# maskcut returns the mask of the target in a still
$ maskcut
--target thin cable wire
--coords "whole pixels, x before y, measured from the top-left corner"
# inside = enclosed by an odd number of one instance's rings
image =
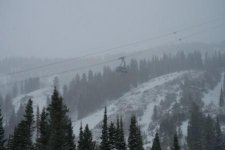
[[[39,76],[40,79],[50,77],[57,74],[57,75],[62,74],[68,73],[73,71],[77,71],[84,70],[88,68],[102,65],[115,61],[118,61],[118,58],[114,59],[113,59],[105,61],[98,63],[93,64],[81,67],[78,67],[62,71],[52,73],[44,75]],[[0,82],[0,85],[7,85],[13,84],[20,83],[25,80],[20,80],[18,81],[10,82],[6,83],[2,83],[2,84]]]
[[[214,29],[219,29],[220,27],[224,27],[224,23],[225,23],[224,21],[223,23],[216,26],[211,27],[207,29],[201,30],[193,33],[186,36],[183,36],[181,39],[181,40],[186,39],[192,37],[196,35],[208,33],[205,31],[208,31]]]
[[[19,74],[35,70],[47,67],[52,66],[69,62],[77,60],[83,58],[100,54],[103,54],[109,52],[113,50],[127,47],[141,43],[149,41],[157,40],[163,38],[176,34],[182,32],[189,30],[193,28],[199,27],[207,24],[214,23],[215,23],[216,20],[220,20],[222,18],[220,17],[225,17],[223,16],[219,17],[218,18],[209,20],[202,23],[197,24],[187,27],[181,28],[175,31],[171,32],[170,32],[156,36],[145,39],[132,42],[127,44],[123,44],[118,46],[107,49],[102,50],[97,52],[91,53],[81,56],[77,57],[56,62],[43,65],[41,65],[25,69],[19,71],[11,72],[6,73],[7,76],[10,76]],[[0,75],[1,78],[1,76],[3,77],[5,75]]]
[[[50,77],[57,74],[59,75],[60,74],[64,74],[69,72],[82,70],[93,67],[97,66],[102,65],[116,61],[118,61],[118,58],[114,58],[114,59],[109,60],[98,63],[93,64],[81,67],[78,67],[62,71],[58,72],[56,72],[40,76],[39,77],[39,78],[43,78]],[[125,56],[126,58],[139,55],[144,53],[145,52],[149,52],[149,49],[145,50],[133,52],[132,54],[129,54]],[[202,30],[200,31],[199,31],[184,37],[181,39],[186,39],[199,34],[201,33],[205,33],[206,30]],[[0,85],[6,85],[14,84],[22,82],[24,80],[21,80],[19,81],[10,82],[6,83],[2,83],[2,84],[0,82]],[[212,27],[209,29],[216,29],[224,24],[221,24],[217,26],[212,28]]]

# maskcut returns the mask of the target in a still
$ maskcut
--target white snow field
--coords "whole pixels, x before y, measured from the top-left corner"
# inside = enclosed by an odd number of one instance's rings
[[[155,132],[148,132],[150,123],[152,122],[151,119],[153,111],[154,105],[160,104],[158,103],[165,98],[166,93],[172,92],[179,93],[179,88],[178,84],[170,84],[174,81],[186,75],[196,75],[196,72],[190,71],[181,71],[183,72],[178,72],[165,75],[152,79],[147,82],[142,84],[126,93],[121,97],[113,101],[111,104],[107,105],[107,113],[109,118],[109,122],[116,120],[117,116],[122,116],[124,120],[129,122],[130,116],[133,114],[137,114],[138,122],[141,127],[143,132],[148,136],[146,140],[150,143],[147,145],[150,145]],[[103,108],[86,117],[79,120],[73,122],[74,130],[75,135],[79,135],[79,130],[81,122],[83,126],[88,123],[90,129],[93,131],[94,139],[99,139],[101,132],[99,128],[102,120],[104,112],[104,108]]]
[[[118,116],[122,116],[124,121],[125,133],[128,133],[130,117],[132,114],[136,114],[138,121],[143,133],[143,135],[145,138],[145,147],[150,147],[152,143],[151,143],[155,133],[159,126],[158,122],[152,121],[152,117],[154,106],[157,105],[159,106],[160,102],[165,99],[165,96],[169,93],[175,93],[177,97],[177,101],[179,100],[181,91],[179,86],[182,81],[186,76],[190,76],[193,78],[197,78],[202,75],[202,72],[194,71],[183,71],[169,74],[154,78],[145,83],[138,85],[138,87],[132,89],[119,98],[107,103],[107,109],[109,123],[111,121],[115,121]],[[26,94],[17,97],[13,99],[13,103],[15,107],[15,111],[18,111],[20,104],[25,104],[30,97],[33,101],[34,105],[34,111],[36,111],[36,107],[39,106],[40,110],[47,105],[47,97],[51,96],[53,91],[53,87],[48,87]],[[104,110],[104,105],[103,107],[90,115],[79,120],[74,120],[73,122],[74,132],[77,138],[79,134],[79,130],[81,121],[84,127],[87,123],[88,124],[93,133],[94,139],[98,141],[100,137],[101,131],[101,123],[103,118]],[[221,80],[214,89],[210,90],[204,94],[202,101],[206,104],[204,108],[207,111],[212,111],[208,108],[213,104],[213,108],[218,112],[218,99],[220,92],[221,87],[223,83],[224,78],[223,74]],[[187,134],[188,119],[181,125],[181,129],[184,136],[184,138]],[[172,107],[175,102],[174,100],[162,113],[168,113]],[[75,118],[72,115],[71,118]]]
[[[219,99],[218,99],[220,95],[220,91],[223,86],[224,77],[224,73],[222,73],[222,76],[220,82],[216,85],[218,86],[213,87],[215,88],[213,89],[207,93],[204,94],[203,99],[202,99],[206,106],[209,105],[214,105],[218,107],[219,105]]]
[[[49,88],[45,88],[37,90],[33,92],[22,95],[19,96],[13,99],[13,104],[15,107],[15,112],[17,112],[21,104],[26,104],[29,99],[31,98],[33,102],[34,113],[35,111],[36,113],[36,109],[38,105],[40,110],[42,110],[45,106],[46,108],[47,102],[47,98],[52,95],[53,89],[52,87],[47,87]]]

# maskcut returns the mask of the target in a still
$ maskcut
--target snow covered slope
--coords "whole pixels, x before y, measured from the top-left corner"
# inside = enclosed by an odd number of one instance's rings
[[[136,115],[140,126],[143,133],[144,139],[145,147],[151,146],[152,139],[155,133],[159,126],[159,122],[152,120],[154,106],[158,106],[162,107],[162,102],[165,101],[167,95],[172,93],[176,95],[176,98],[165,107],[161,113],[163,114],[170,113],[172,107],[176,102],[180,100],[181,92],[181,88],[180,86],[187,77],[191,77],[191,79],[196,79],[200,77],[200,79],[203,72],[197,71],[184,71],[180,72],[177,72],[165,75],[152,79],[147,82],[140,85],[136,88],[132,89],[119,98],[114,100],[107,104],[107,109],[108,113],[109,121],[115,121],[118,116],[122,116],[124,121],[125,133],[128,133],[130,118],[132,114]],[[103,107],[95,112],[86,117],[79,120],[73,120],[74,132],[77,137],[79,134],[80,123],[82,122],[83,125],[88,124],[93,133],[94,139],[98,141],[100,137],[101,131],[101,125],[103,117],[104,109]],[[37,105],[41,110],[47,103],[47,97],[51,96],[53,89],[52,87],[42,89],[17,97],[13,101],[16,112],[19,108],[20,104],[25,104],[30,97],[34,102],[34,109]],[[210,114],[217,113],[218,109],[218,99],[221,87],[223,83],[223,75],[221,81],[211,90],[207,93],[205,93],[202,100],[205,104],[204,111],[210,111]],[[186,120],[181,124],[181,129],[185,139],[187,132],[188,120]],[[214,111],[211,110],[213,107]],[[73,116],[70,117],[74,118]]]
[[[218,107],[219,105],[218,99],[220,94],[220,91],[223,86],[224,76],[224,74],[223,74],[221,79],[220,81],[215,88],[210,91],[204,95],[203,99],[202,99],[206,106],[209,105],[214,105]]]
[[[33,104],[34,110],[35,112],[38,105],[39,107],[40,108],[38,109],[43,110],[41,109],[47,105],[47,99],[50,95],[51,97],[52,91],[53,93],[53,88],[51,87],[47,87],[49,88],[45,88],[37,90],[33,92],[22,95],[19,96],[13,99],[13,104],[15,107],[15,112],[17,112],[21,104],[26,104],[29,99],[31,98],[33,100]]]
[[[180,90],[179,86],[180,82],[180,79],[187,75],[187,76],[200,74],[192,71],[184,71],[182,72],[178,72],[169,74],[159,77],[153,79],[145,83],[140,85],[137,87],[126,93],[121,97],[111,103],[107,107],[108,116],[110,121],[115,121],[118,115],[123,117],[124,122],[125,126],[125,129],[128,129],[129,119],[132,114],[136,114],[138,119],[139,125],[141,126],[142,130],[147,136],[147,140],[151,145],[152,138],[155,132],[149,132],[149,127],[152,121],[151,120],[152,115],[154,106],[159,104],[165,97],[169,93],[176,93],[179,98]],[[75,135],[79,135],[79,128],[82,121],[82,125],[88,124],[90,129],[92,129],[93,133],[95,139],[98,140],[101,132],[100,129],[101,122],[103,118],[104,108],[103,108],[86,117],[76,121],[73,123]]]
[[[202,100],[204,103],[205,104],[204,109],[205,112],[213,116],[215,115],[222,114],[220,113],[225,114],[225,109],[224,109],[225,107],[220,107],[219,104],[219,100],[221,89],[221,88],[225,88],[223,87],[224,85],[224,75],[225,73],[222,73],[222,76],[218,84],[211,90],[207,93],[205,93],[202,99]]]

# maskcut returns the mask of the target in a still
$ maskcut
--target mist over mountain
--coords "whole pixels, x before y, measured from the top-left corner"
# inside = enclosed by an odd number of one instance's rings
[[[95,52],[117,46],[151,38],[164,34],[177,32],[177,35],[173,35],[159,39],[147,41],[137,45],[138,49],[147,48],[165,44],[169,42],[176,43],[180,37],[187,42],[207,42],[205,43],[219,42],[224,40],[224,8],[225,2],[222,0],[213,1],[209,0],[201,0],[197,1],[193,0],[185,1],[175,0],[165,1],[161,0],[155,1],[139,1],[119,0],[103,2],[101,0],[91,1],[79,1],[75,0],[61,1],[49,0],[31,1],[27,0],[13,1],[4,0],[0,2],[0,32],[1,36],[0,41],[0,58],[12,56],[30,56],[47,58],[50,57],[61,57],[66,58],[80,56],[90,52]],[[129,47],[116,50],[120,52],[126,50],[136,49],[136,47]],[[188,27],[192,27],[187,30],[180,32],[177,31]],[[194,26],[199,24],[202,26]]]
[[[14,1],[6,0],[0,0],[0,150],[225,150],[225,25],[225,0],[189,0],[185,1],[177,0],[144,0],[140,1],[120,0],[93,0],[89,1],[69,0],[65,1],[57,0],[41,0],[37,1],[25,0]]]

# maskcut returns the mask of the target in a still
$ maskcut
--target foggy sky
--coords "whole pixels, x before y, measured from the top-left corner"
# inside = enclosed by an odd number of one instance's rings
[[[213,28],[204,33],[186,39],[186,42],[196,41],[201,42],[219,42],[225,40],[225,0],[0,0],[0,58],[11,56],[25,56],[48,57],[74,57],[131,42],[144,39],[165,33],[175,31],[176,29],[196,24],[222,16],[224,13],[224,19],[218,20],[209,26],[219,26],[217,29]],[[200,28],[180,34],[176,37],[168,37],[176,42],[177,38],[188,35],[200,30]],[[158,44],[163,44],[164,40],[144,43],[140,46],[146,45],[147,47],[153,45],[158,42]]]

